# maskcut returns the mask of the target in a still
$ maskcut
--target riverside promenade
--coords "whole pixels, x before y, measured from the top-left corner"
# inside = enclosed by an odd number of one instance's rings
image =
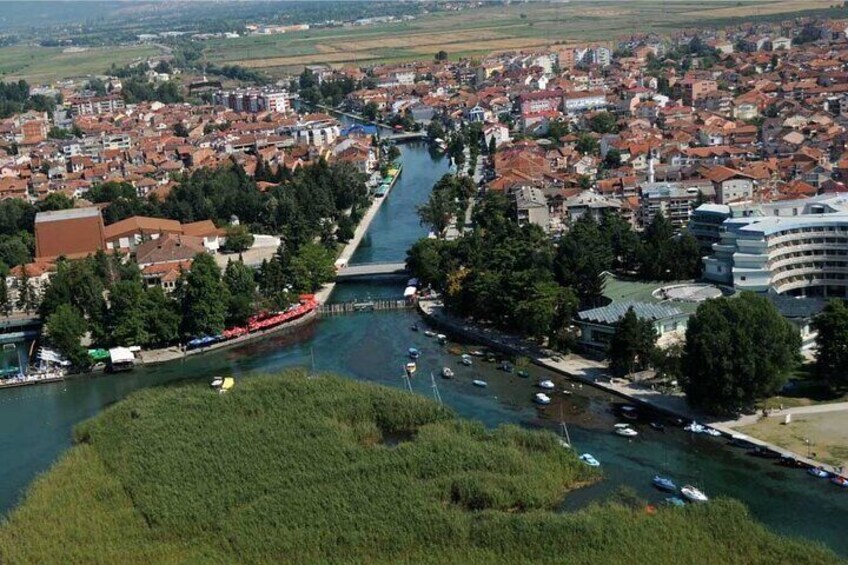
[[[667,394],[643,385],[622,379],[614,379],[609,376],[606,363],[571,354],[561,356],[550,350],[544,350],[533,341],[497,331],[451,315],[445,309],[440,300],[422,299],[419,303],[419,311],[431,323],[455,334],[498,350],[530,359],[533,363],[605,391],[639,405],[686,420],[703,422],[728,437],[744,439],[786,457],[791,457],[808,465],[823,468],[833,474],[848,478],[845,471],[736,431],[734,427],[756,421],[757,416],[743,416],[736,420],[718,421],[691,408],[682,393]],[[805,410],[787,409],[784,413],[820,413],[848,408],[848,403],[841,403],[846,405],[825,405],[809,407]]]

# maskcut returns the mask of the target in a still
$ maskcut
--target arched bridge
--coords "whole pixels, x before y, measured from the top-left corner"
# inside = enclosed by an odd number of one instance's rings
[[[380,263],[358,264],[338,267],[336,277],[336,281],[355,279],[361,279],[383,277],[394,277],[401,278],[407,275],[406,267],[405,263]]]

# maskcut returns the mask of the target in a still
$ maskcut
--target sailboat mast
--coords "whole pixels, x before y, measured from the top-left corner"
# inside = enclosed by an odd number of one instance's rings
[[[433,373],[431,371],[431,379],[432,387],[436,401],[441,405],[442,401]]]

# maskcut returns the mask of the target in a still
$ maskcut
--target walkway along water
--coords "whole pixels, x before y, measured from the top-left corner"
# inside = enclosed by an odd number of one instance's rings
[[[746,503],[755,517],[779,532],[821,540],[848,557],[848,539],[844,534],[844,518],[848,513],[848,494],[827,483],[725,447],[725,442],[668,428],[663,434],[647,428],[632,442],[610,433],[617,419],[611,408],[612,396],[589,387],[575,388],[569,397],[558,393],[550,407],[536,407],[531,402],[538,379],[554,379],[559,390],[572,384],[544,367],[529,367],[530,379],[498,371],[495,365],[476,359],[471,367],[462,366],[450,350],[479,348],[471,343],[451,343],[443,347],[423,333],[410,331],[410,325],[423,322],[417,313],[406,309],[317,318],[299,327],[296,332],[278,334],[227,349],[117,375],[97,375],[59,383],[0,391],[0,512],[14,505],[27,485],[71,445],[71,427],[140,388],[190,380],[206,383],[215,375],[232,375],[239,379],[296,366],[312,366],[319,372],[331,371],[359,380],[405,388],[401,375],[409,346],[420,349],[419,375],[438,373],[445,366],[453,367],[456,377],[438,382],[441,399],[461,416],[481,421],[489,427],[505,423],[557,430],[561,405],[574,445],[600,459],[605,479],[597,485],[569,494],[563,508],[574,509],[605,497],[625,485],[652,502],[662,500],[649,484],[654,474],[661,471],[677,480],[699,484],[710,496],[731,496]],[[402,262],[408,245],[427,233],[418,223],[414,207],[425,200],[433,183],[443,174],[447,164],[430,160],[425,146],[403,145],[405,171],[387,202],[381,207],[352,262]],[[336,285],[331,300],[341,302],[400,298],[403,284],[396,281],[390,284],[346,283]],[[411,384],[417,394],[432,396],[430,379],[414,377]],[[489,382],[485,390],[470,384],[475,377]]]

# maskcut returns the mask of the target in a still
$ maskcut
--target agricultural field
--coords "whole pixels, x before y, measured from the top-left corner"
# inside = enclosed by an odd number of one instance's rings
[[[49,472],[36,480],[20,506],[0,526],[0,563],[535,563],[617,563],[634,554],[644,563],[837,563],[837,557],[822,546],[779,537],[753,521],[740,503],[724,499],[685,508],[649,508],[632,496],[595,504],[574,513],[557,511],[571,490],[600,479],[602,474],[582,464],[573,451],[563,448],[554,434],[505,425],[491,431],[481,424],[458,419],[450,410],[422,396],[327,375],[311,377],[302,371],[239,380],[232,391],[221,396],[204,384],[187,384],[142,390],[75,429],[75,445]]]
[[[308,64],[326,63],[336,66],[353,63],[393,62],[426,58],[443,48],[454,58],[461,56],[474,57],[497,51],[534,48],[547,45],[580,42],[606,42],[625,35],[654,31],[664,33],[697,25],[726,25],[740,18],[774,18],[778,15],[827,9],[831,4],[821,0],[730,1],[718,0],[706,3],[689,0],[668,0],[661,2],[637,0],[629,2],[540,2],[427,14],[412,21],[370,26],[337,28],[225,40],[209,41],[205,50],[208,61],[223,64],[237,64],[256,69],[264,69],[273,74],[296,71]]]
[[[58,47],[21,46],[0,47],[0,80],[7,81],[24,79],[33,84],[41,84],[64,78],[82,77],[91,74],[103,74],[113,63],[120,66],[158,54],[160,50],[154,46],[127,46],[103,48],[91,48],[80,50],[65,49]]]

